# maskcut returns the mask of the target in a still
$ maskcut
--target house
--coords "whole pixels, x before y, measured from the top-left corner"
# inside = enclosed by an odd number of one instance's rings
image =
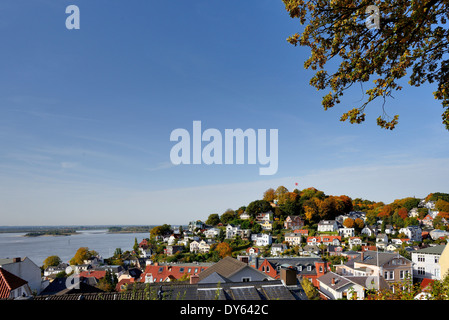
[[[263,259],[257,259],[256,263],[253,267],[275,279],[279,279],[281,275],[281,270],[284,268],[293,268],[296,272],[297,279],[304,277],[308,279],[316,286],[318,286],[317,279],[330,270],[330,266],[324,261],[320,257],[316,256],[317,257],[271,257]]]
[[[278,255],[287,250],[287,246],[284,244],[276,243],[271,246],[271,255]]]
[[[69,294],[73,294],[90,293],[100,293],[104,291],[96,287],[97,281],[93,278],[77,277],[75,282],[69,277],[63,277],[55,279],[41,292],[39,296],[50,296],[54,295],[57,296],[61,296]]]
[[[65,263],[61,263],[57,266],[49,266],[44,270],[44,274],[43,272],[44,277],[47,277],[58,274],[58,273],[65,272],[67,267],[68,267],[68,264]]]
[[[0,267],[0,299],[8,299],[8,298],[12,299],[22,297],[31,296],[31,290],[29,286],[27,281],[19,277]]]
[[[202,239],[199,243],[199,248],[198,248],[200,253],[208,253],[210,250],[210,244],[203,240]]]
[[[412,243],[410,239],[406,238],[401,238],[403,239],[391,239],[391,243],[395,245],[402,246],[404,244],[410,244]]]
[[[284,228],[287,229],[298,229],[303,227],[304,225],[304,220],[299,216],[287,216],[287,217],[284,221]]]
[[[274,222],[270,221],[264,220],[266,221],[262,221],[260,224],[263,230],[267,231],[271,231],[272,229],[273,223]]]
[[[436,229],[435,229],[431,231],[430,230],[429,234],[432,240],[437,240],[437,239],[449,237],[449,232],[447,231]]]
[[[198,221],[193,221],[189,222],[188,228],[190,232],[194,232],[198,229],[200,229],[200,230],[205,228],[205,225],[203,221],[197,220]]]
[[[401,233],[405,234],[407,238],[408,238],[412,241],[416,241],[421,242],[422,240],[422,229],[418,226],[407,226],[407,227],[399,229],[399,233]]]
[[[256,217],[256,222],[261,224],[262,222],[267,221],[272,221],[273,219],[273,212],[271,211],[267,211],[269,212],[261,213],[257,214]]]
[[[318,245],[322,244],[327,245],[332,245],[339,246],[341,243],[341,236],[336,236],[324,235],[320,235],[322,236],[307,237],[307,244],[310,245]]]
[[[336,220],[322,220],[318,223],[318,227],[317,231],[320,232],[337,232],[338,230],[338,225]]]
[[[354,237],[355,235],[355,230],[354,228],[350,228],[342,227],[344,228],[339,228],[338,231],[339,235],[345,238],[350,237]]]
[[[198,274],[198,283],[201,284],[213,283],[215,284],[219,283],[238,282],[248,282],[268,280],[274,280],[272,277],[248,265],[248,264],[233,258],[229,256],[227,256],[203,271]]]
[[[246,250],[247,255],[252,256],[256,256],[260,253],[260,249],[255,247],[248,247]]]
[[[92,265],[94,267],[101,265],[104,261],[102,257],[100,256],[93,256],[88,258],[83,261],[83,264]]]
[[[164,282],[169,282],[174,280],[178,280],[184,276],[198,275],[199,274],[214,264],[212,263],[186,263],[182,264],[158,264],[150,265],[146,266],[144,271],[141,275],[139,282],[147,283]]]
[[[333,272],[329,272],[318,278],[319,290],[321,297],[328,300],[347,299],[352,299],[363,300],[366,296],[366,290],[375,289],[387,289],[388,285],[382,277],[380,280],[380,285],[377,284],[374,279],[367,276],[343,276]]]
[[[228,224],[226,227],[226,239],[230,239],[234,238],[238,235],[239,236],[243,239],[245,239],[249,238],[251,234],[251,230],[249,229],[241,229],[239,225],[235,226],[232,224]]]
[[[102,270],[95,270],[91,271],[82,271],[79,275],[80,278],[93,278],[97,281],[94,282],[98,283],[98,281],[106,276],[106,271]]]
[[[429,214],[425,216],[421,221],[421,223],[425,226],[432,228],[433,226],[433,222],[434,218],[430,215]]]
[[[361,230],[361,234],[365,235],[369,237],[373,237],[377,235],[377,229],[373,226],[369,226],[365,225],[365,227]]]
[[[355,246],[360,246],[362,245],[362,241],[360,237],[350,237],[348,241],[349,246],[351,249]]]
[[[220,229],[216,228],[210,228],[205,231],[204,232],[204,236],[205,234],[206,238],[213,238],[219,235],[220,233]]]
[[[245,211],[246,212],[244,212],[241,214],[240,214],[239,218],[243,220],[249,220],[251,216]]]
[[[144,258],[150,258],[153,254],[153,250],[149,247],[140,247],[139,245],[139,257]]]
[[[373,251],[362,251],[359,257],[350,260],[343,264],[335,265],[335,272],[340,275],[347,276],[362,276],[383,277],[390,285],[395,282],[408,280],[412,273],[412,261],[411,261],[397,253],[393,253]]]
[[[237,232],[240,228],[240,226],[235,226],[232,224],[228,224],[226,227],[226,233],[225,237],[226,239],[230,239],[234,238],[237,234]]]
[[[192,241],[189,246],[190,252],[197,253],[199,250],[199,242],[197,241]]]
[[[376,237],[376,247],[381,249],[385,249],[385,248],[388,244],[388,236],[384,233],[378,233]]]
[[[384,250],[388,252],[394,252],[398,251],[401,247],[401,245],[395,243],[391,243],[387,245]]]
[[[296,246],[301,244],[302,237],[301,233],[287,233],[283,236],[285,237],[285,241],[289,243],[290,246]]]
[[[417,217],[419,217],[419,212],[418,208],[413,208],[408,212],[408,216],[412,218]]]
[[[175,255],[176,253],[181,252],[184,250],[184,246],[178,245],[168,245],[164,250],[165,254],[167,254],[169,256]]]
[[[422,281],[423,279],[442,280],[441,267],[439,262],[444,250],[447,245],[436,245],[438,246],[429,247],[411,252],[411,257],[413,264],[413,278]]]
[[[327,251],[330,257],[331,256],[338,256],[342,255],[343,251],[343,247],[339,246],[329,245],[327,247]]]
[[[251,241],[253,241],[256,246],[264,246],[271,245],[272,243],[272,235],[270,234],[252,234],[251,237]]]
[[[28,283],[28,285],[32,292],[40,293],[42,289],[41,269],[31,260],[27,257],[22,258],[18,257],[16,258],[12,258],[0,259],[0,267],[7,271],[24,280]]]

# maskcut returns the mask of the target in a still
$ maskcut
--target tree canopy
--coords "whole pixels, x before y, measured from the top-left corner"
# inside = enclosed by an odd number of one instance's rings
[[[447,56],[449,45],[449,33],[447,27],[449,16],[449,2],[445,0],[425,0],[421,1],[405,0],[282,0],[291,18],[298,18],[305,27],[301,34],[296,33],[287,39],[291,44],[309,47],[312,55],[303,63],[305,68],[314,70],[315,74],[309,83],[318,90],[331,90],[321,99],[325,111],[340,103],[343,95],[353,84],[359,84],[364,94],[359,106],[349,106],[349,111],[344,113],[339,120],[357,124],[366,120],[365,106],[377,99],[382,101],[382,111],[376,122],[379,126],[386,129],[394,129],[398,122],[399,115],[389,116],[384,107],[386,100],[392,97],[394,92],[403,89],[401,81],[410,71],[409,85],[417,87],[426,83],[434,84],[435,90],[433,94],[435,99],[440,100],[443,108],[442,122],[449,131],[449,60]],[[328,63],[332,60],[337,62],[337,69],[331,71]],[[377,23],[369,25],[368,21],[373,21]]]

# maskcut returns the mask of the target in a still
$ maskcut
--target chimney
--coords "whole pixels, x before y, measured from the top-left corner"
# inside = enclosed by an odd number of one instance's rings
[[[194,274],[190,276],[190,284],[197,284],[199,281],[199,275],[195,274]]]
[[[286,286],[295,285],[297,284],[297,280],[296,276],[297,274],[296,270],[290,267],[288,268],[282,268],[280,274],[280,278],[284,285]]]
[[[19,257],[15,257],[17,258],[13,258],[13,263],[20,262],[21,262],[21,258]]]
[[[363,250],[360,254],[361,260],[362,263],[364,260],[364,253]]]
[[[332,286],[334,286],[336,282],[334,277],[333,279],[332,277],[331,282]]]

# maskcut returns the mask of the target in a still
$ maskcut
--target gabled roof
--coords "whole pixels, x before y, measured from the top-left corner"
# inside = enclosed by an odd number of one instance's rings
[[[215,272],[219,274],[224,277],[228,278],[239,271],[248,266],[247,264],[231,257],[227,256],[216,263],[199,274],[199,281],[201,281],[210,275]]]
[[[24,285],[28,284],[28,282],[17,276],[11,273],[0,267],[0,298],[8,298],[12,290],[14,290]]]

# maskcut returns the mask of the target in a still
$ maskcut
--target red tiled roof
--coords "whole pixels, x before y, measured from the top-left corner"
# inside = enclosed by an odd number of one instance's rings
[[[425,278],[424,278],[421,283],[420,285],[423,290],[427,288],[430,284],[431,284],[436,280]]]
[[[20,287],[27,284],[28,282],[22,279],[0,267],[0,298],[8,298],[10,295],[11,291]]]
[[[188,273],[189,275],[198,274],[208,268],[207,267],[198,265],[199,266],[189,266],[175,265],[177,266],[166,265],[162,266],[158,265],[147,265],[143,274],[141,275],[140,282],[145,282],[145,278],[147,274],[153,276],[153,281],[155,282],[166,281],[167,278],[174,279],[180,279],[184,274]]]
[[[93,270],[95,271],[82,271],[79,275],[80,277],[84,277],[88,278],[90,277],[94,277],[98,280],[106,276],[106,271],[99,271]]]

